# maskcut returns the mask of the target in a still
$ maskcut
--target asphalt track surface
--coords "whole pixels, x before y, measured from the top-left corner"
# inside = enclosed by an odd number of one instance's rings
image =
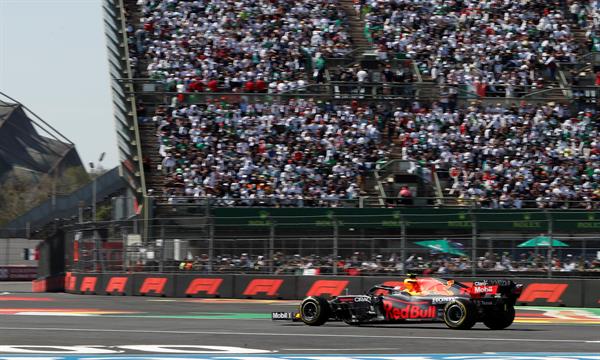
[[[156,298],[148,297],[125,297],[15,293],[0,293],[0,345],[30,345],[41,346],[98,345],[110,346],[163,344],[180,345],[231,346],[297,354],[314,353],[325,354],[358,353],[367,354],[521,352],[577,352],[600,353],[600,321],[584,323],[545,323],[519,322],[505,330],[493,331],[480,324],[467,331],[450,330],[443,324],[409,324],[353,327],[342,323],[330,323],[320,327],[311,327],[298,323],[274,322],[269,319],[271,311],[295,311],[297,302],[243,301]]]

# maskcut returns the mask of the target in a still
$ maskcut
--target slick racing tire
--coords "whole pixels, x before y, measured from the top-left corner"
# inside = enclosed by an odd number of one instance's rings
[[[313,326],[318,326],[322,325],[330,318],[331,310],[329,303],[325,298],[317,296],[313,297],[309,297],[303,300],[300,306],[300,311],[301,319],[305,324]]]
[[[477,318],[477,313],[475,307],[467,301],[461,300],[457,300],[448,303],[444,308],[443,319],[446,325],[451,329],[464,330],[472,328],[476,322]]]
[[[515,316],[515,309],[513,305],[505,304],[504,306],[493,311],[489,311],[484,317],[483,322],[488,328],[494,330],[498,330],[505,329],[513,323]]]

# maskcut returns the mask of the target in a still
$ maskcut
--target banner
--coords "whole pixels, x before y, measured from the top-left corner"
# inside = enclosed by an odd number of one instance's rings
[[[37,279],[37,266],[0,266],[0,281],[31,281]]]
[[[308,296],[322,296],[329,297],[350,294],[363,294],[375,285],[380,284],[395,286],[403,284],[404,277],[370,277],[328,276],[222,275],[165,274],[158,273],[146,274],[92,274],[68,273],[65,279],[65,292],[80,294],[98,294],[213,298],[218,297],[244,299],[283,299],[287,300],[302,299]],[[600,307],[600,280],[564,279],[507,278],[524,285],[523,291],[517,301],[517,305],[583,307]],[[455,278],[458,282],[469,283],[487,278]]]
[[[470,230],[476,221],[478,231],[519,231],[546,232],[551,219],[554,231],[586,231],[600,229],[600,212],[579,210],[559,211],[541,211],[534,209],[503,209],[485,210],[417,208],[371,208],[367,209],[355,208],[215,208],[213,212],[217,228],[233,226],[267,228],[274,225],[281,228],[318,227],[333,227],[336,222],[340,226],[350,226],[356,228],[400,228],[403,222],[408,229],[451,230]]]

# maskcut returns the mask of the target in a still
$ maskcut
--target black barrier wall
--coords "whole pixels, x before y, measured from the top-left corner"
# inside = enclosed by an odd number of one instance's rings
[[[158,273],[146,274],[97,274],[67,273],[65,280],[65,292],[80,294],[117,295],[134,295],[143,296],[225,298],[254,299],[301,299],[307,296],[337,296],[347,294],[361,294],[376,284],[399,285],[404,279],[400,277],[292,276],[215,275],[163,274]],[[600,307],[600,279],[591,280],[577,279],[526,279],[513,279],[525,287],[516,304],[520,305],[586,307]],[[482,279],[464,278],[456,278],[456,280],[467,284]]]

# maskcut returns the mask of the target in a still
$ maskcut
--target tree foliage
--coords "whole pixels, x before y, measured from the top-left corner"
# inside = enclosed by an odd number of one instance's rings
[[[58,196],[62,196],[70,194],[89,182],[89,176],[83,167],[71,167],[57,175],[47,174],[40,176],[31,176],[19,175],[6,179],[0,186],[0,225],[4,224],[23,214],[33,208],[52,198],[53,195]]]

